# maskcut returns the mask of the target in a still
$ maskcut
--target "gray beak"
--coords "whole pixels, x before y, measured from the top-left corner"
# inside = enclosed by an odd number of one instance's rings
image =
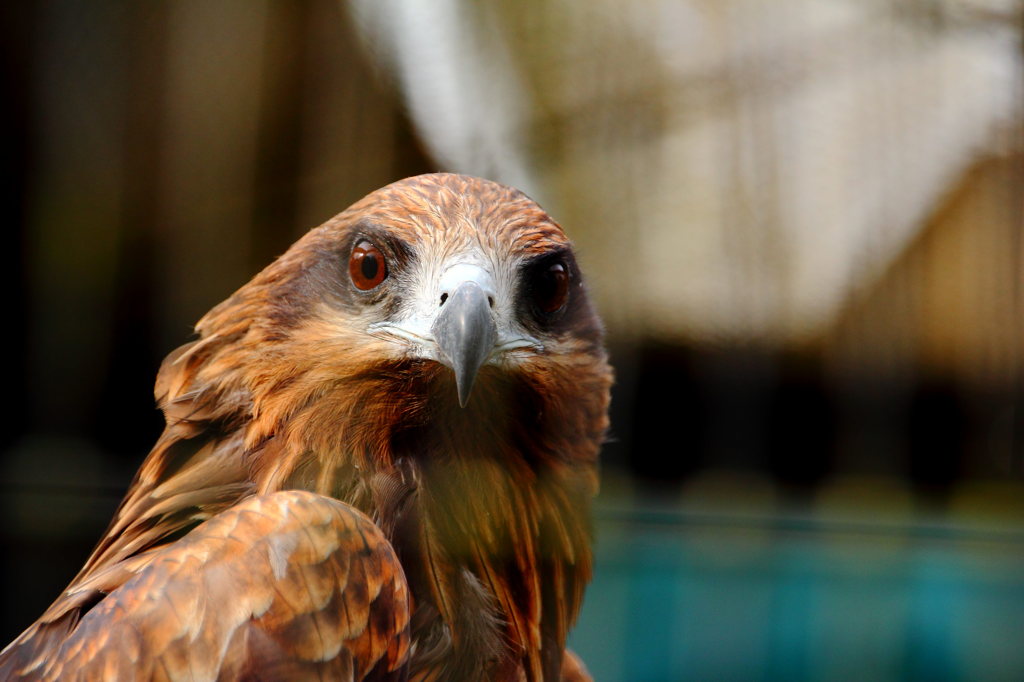
[[[489,356],[497,340],[497,329],[491,313],[488,297],[480,285],[473,281],[463,281],[445,301],[431,328],[431,332],[447,363],[454,371],[460,406],[466,406],[478,370]]]

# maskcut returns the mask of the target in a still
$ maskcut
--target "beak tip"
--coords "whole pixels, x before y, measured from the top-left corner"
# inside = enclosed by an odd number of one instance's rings
[[[472,391],[473,386],[475,382],[475,372],[472,374],[456,372],[456,387],[459,404],[461,408],[465,408],[467,404]]]

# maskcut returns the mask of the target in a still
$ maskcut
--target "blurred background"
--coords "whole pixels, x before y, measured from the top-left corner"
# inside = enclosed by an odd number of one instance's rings
[[[597,568],[573,642],[598,680],[1024,679],[1024,236],[1024,85],[1021,0],[520,0],[205,0],[48,0],[1,7],[6,238],[7,424],[0,437],[0,577],[7,586],[0,610],[0,642],[10,641],[50,603],[85,559],[163,423],[152,402],[152,383],[163,355],[189,339],[193,323],[308,230],[384,183],[434,169],[466,172],[519,186],[541,202],[572,235],[607,325],[617,380],[597,518]]]

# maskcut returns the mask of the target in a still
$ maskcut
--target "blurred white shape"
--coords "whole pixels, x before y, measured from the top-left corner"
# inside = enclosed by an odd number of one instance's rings
[[[872,282],[911,240],[943,195],[994,138],[994,133],[1020,115],[1019,1],[760,0],[526,0],[512,9],[492,1],[350,0],[368,41],[395,73],[425,144],[445,167],[518,185],[541,200],[568,228],[581,247],[612,332],[692,339],[753,338],[775,343],[804,338],[828,324],[854,292]]]
[[[475,4],[454,0],[388,0],[381,2],[356,0],[351,3],[357,23],[366,37],[371,52],[395,74],[423,141],[434,158],[445,166],[475,175],[506,178],[508,183],[527,189],[533,179],[522,160],[522,141],[516,138],[523,122],[529,117],[528,102],[521,94],[515,68],[499,34],[487,25],[485,17],[475,11]]]

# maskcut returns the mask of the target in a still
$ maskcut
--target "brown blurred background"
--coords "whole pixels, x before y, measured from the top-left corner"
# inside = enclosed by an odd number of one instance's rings
[[[7,421],[0,442],[0,575],[6,582],[0,639],[7,642],[39,614],[82,563],[161,426],[151,387],[162,356],[188,339],[194,322],[304,233],[371,190],[407,175],[444,169],[483,175],[522,187],[548,208],[575,239],[607,326],[618,378],[598,526],[604,542],[592,602],[581,626],[577,647],[599,660],[599,679],[679,679],[681,670],[720,678],[931,677],[933,658],[955,679],[1023,672],[1024,660],[1007,633],[1024,624],[1024,416],[1022,410],[1024,153],[1020,3],[1009,0],[731,0],[496,2],[386,0],[165,0],[148,3],[58,1],[6,4],[0,9],[6,120],[4,209],[9,221]],[[842,561],[884,555],[914,563],[922,536],[944,566],[979,560],[1017,611],[977,611],[986,625],[977,633],[912,644],[928,614],[909,608],[891,647],[864,648],[841,627],[833,642],[842,665],[798,655],[768,634],[748,671],[728,655],[703,659],[680,651],[691,630],[670,627],[673,615],[622,611],[659,583],[643,571],[670,556],[660,579],[708,594],[721,574],[716,568],[699,580],[671,543],[746,566],[780,604],[803,573],[763,568],[794,557],[792,542],[843,546]],[[705,631],[719,604],[686,603],[692,631]],[[779,629],[742,614],[724,622],[724,633]],[[650,531],[654,557],[641,567],[629,535]],[[883,622],[889,605],[922,587],[912,580],[880,602]],[[624,635],[629,624],[661,628],[661,639]],[[626,665],[636,648],[651,647],[649,668]],[[808,640],[822,621],[790,615]],[[633,585],[615,602],[615,575]],[[709,532],[734,544],[708,546]],[[850,604],[832,613],[857,619]],[[860,613],[865,633],[878,623]]]

